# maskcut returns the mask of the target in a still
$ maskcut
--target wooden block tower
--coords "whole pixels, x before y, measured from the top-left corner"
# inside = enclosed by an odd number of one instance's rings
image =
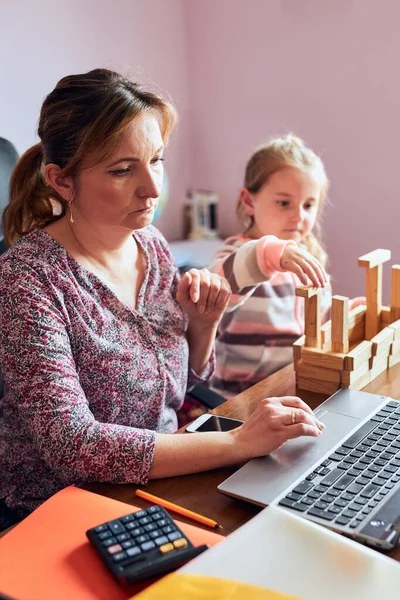
[[[382,265],[392,257],[389,250],[378,249],[357,259],[359,266],[366,268],[366,305],[359,306],[349,311],[349,298],[341,296],[332,296],[331,321],[321,325],[320,289],[308,287],[296,289],[296,295],[305,298],[305,334],[293,344],[293,356],[298,390],[307,390],[330,395],[342,387],[361,389],[381,373],[395,364],[400,363],[400,265],[394,265],[392,269],[391,292],[391,307],[382,306]]]

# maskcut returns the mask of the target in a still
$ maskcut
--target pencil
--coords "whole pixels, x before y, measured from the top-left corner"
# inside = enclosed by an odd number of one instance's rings
[[[211,519],[167,501],[144,491],[140,490],[136,490],[136,495],[144,499],[159,505],[171,511],[194,520],[204,525],[217,529],[222,529],[223,527]]]

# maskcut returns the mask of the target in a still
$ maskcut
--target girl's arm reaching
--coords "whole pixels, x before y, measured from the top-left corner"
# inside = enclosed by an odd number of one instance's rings
[[[209,268],[213,272],[225,277],[231,286],[232,292],[228,310],[233,310],[241,305],[251,296],[258,285],[269,280],[278,272],[291,271],[297,275],[302,283],[306,285],[310,282],[317,287],[323,287],[327,284],[328,278],[322,266],[312,255],[298,246],[294,241],[281,240],[275,236],[269,235],[256,240],[247,241],[242,238],[230,238],[218,254],[215,260]]]

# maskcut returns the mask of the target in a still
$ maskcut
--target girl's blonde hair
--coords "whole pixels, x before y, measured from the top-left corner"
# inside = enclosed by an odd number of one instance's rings
[[[41,109],[38,131],[41,142],[27,150],[20,158],[11,176],[9,202],[3,214],[4,239],[10,246],[20,237],[39,227],[43,227],[65,215],[68,203],[47,184],[44,175],[44,166],[50,163],[58,164],[64,176],[74,176],[80,168],[84,157],[93,157],[94,166],[107,158],[117,146],[123,132],[135,118],[150,112],[158,118],[163,139],[165,143],[176,123],[177,115],[173,106],[160,96],[144,89],[139,85],[108,69],[96,69],[87,73],[68,76],[60,80],[53,91],[46,98]],[[54,210],[54,204],[59,205],[59,210]]]
[[[275,172],[290,167],[310,171],[318,171],[321,187],[317,219],[313,231],[305,236],[302,243],[306,249],[325,266],[327,259],[327,255],[320,240],[320,221],[321,213],[327,194],[329,184],[324,166],[321,160],[311,149],[307,147],[301,139],[292,134],[273,139],[268,143],[259,147],[252,155],[247,163],[245,172],[244,187],[251,193],[256,194]],[[254,223],[253,217],[246,214],[239,197],[237,208],[237,215],[240,223],[246,232]]]

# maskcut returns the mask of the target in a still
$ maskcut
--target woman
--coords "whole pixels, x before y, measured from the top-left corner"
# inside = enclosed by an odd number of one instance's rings
[[[9,204],[4,215],[5,240],[13,247],[1,258],[0,286],[1,368],[5,382],[1,443],[2,480],[0,494],[6,507],[23,516],[65,485],[86,481],[145,484],[149,479],[202,471],[267,454],[289,439],[301,435],[319,436],[323,426],[298,398],[265,399],[246,423],[234,432],[168,436],[177,426],[176,412],[182,404],[188,385],[207,379],[213,370],[213,339],[231,292],[225,279],[205,271],[192,270],[180,280],[164,238],[151,224],[162,184],[164,147],[177,117],[171,104],[113,72],[101,68],[88,73],[63,78],[45,100],[41,112],[38,131],[41,142],[23,154],[12,175]]]

